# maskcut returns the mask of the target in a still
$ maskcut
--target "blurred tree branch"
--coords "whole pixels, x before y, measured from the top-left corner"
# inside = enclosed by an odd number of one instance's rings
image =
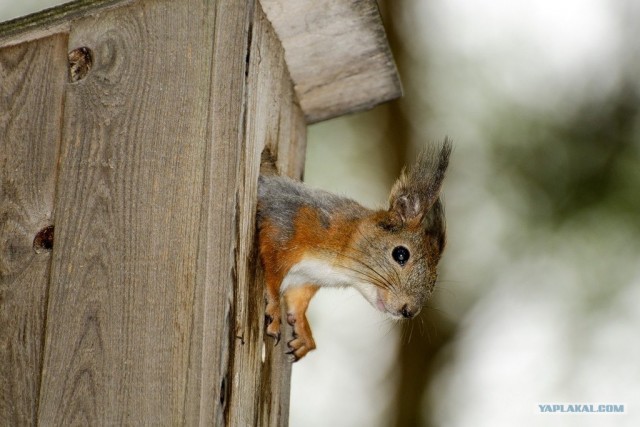
[[[436,310],[425,307],[417,318],[411,321],[402,323],[402,338],[398,354],[397,366],[399,379],[394,405],[393,424],[398,427],[411,426],[428,426],[433,424],[428,417],[429,410],[424,405],[432,379],[441,366],[440,352],[454,337],[457,327],[447,320]],[[419,95],[412,89],[425,83],[406,81],[410,68],[422,65],[411,63],[410,57],[407,53],[405,39],[408,35],[400,30],[406,26],[402,21],[403,11],[407,4],[407,0],[386,0],[379,2],[389,40],[405,89],[404,97],[387,105],[386,110],[389,115],[388,126],[385,137],[393,151],[398,153],[398,161],[395,167],[396,176],[406,162],[410,161],[408,154],[411,150],[411,141],[417,139],[411,124],[411,117],[422,113],[425,109],[419,103]],[[437,305],[437,301],[431,301],[430,304]],[[424,122],[423,117],[417,122]]]

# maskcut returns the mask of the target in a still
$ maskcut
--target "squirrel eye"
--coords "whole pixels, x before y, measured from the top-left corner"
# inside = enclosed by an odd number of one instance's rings
[[[398,246],[393,249],[392,254],[393,259],[400,265],[403,266],[408,260],[410,256],[409,250],[406,248],[402,246]]]

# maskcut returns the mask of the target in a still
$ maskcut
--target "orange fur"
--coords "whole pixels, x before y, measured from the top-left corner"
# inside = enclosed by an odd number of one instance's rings
[[[300,359],[310,351],[316,348],[315,342],[313,339],[312,333],[305,314],[311,299],[320,287],[311,284],[297,287],[287,290],[284,294],[287,307],[287,321],[294,329],[294,335],[292,340],[287,343],[291,351],[288,353],[293,355],[296,360]]]
[[[272,278],[267,278],[267,285],[270,291],[277,292],[283,279],[290,268],[302,259],[305,254],[315,248],[319,249],[315,254],[321,256],[324,250],[328,253],[337,254],[342,253],[348,245],[360,222],[343,218],[338,216],[333,220],[328,228],[324,228],[316,212],[311,207],[302,207],[296,216],[293,224],[294,234],[284,245],[277,243],[279,230],[266,218],[260,230],[260,253],[267,272],[271,273]]]
[[[388,210],[372,211],[349,199],[306,187],[302,183],[283,177],[266,174],[259,177],[258,196],[258,225],[259,251],[265,274],[266,286],[266,333],[279,341],[281,321],[280,297],[284,297],[287,307],[287,319],[294,329],[294,337],[288,344],[296,361],[316,347],[305,314],[311,299],[320,287],[354,287],[376,309],[396,319],[409,319],[417,314],[433,291],[437,277],[437,265],[446,242],[446,226],[440,191],[451,153],[451,143],[446,139],[440,150],[428,149],[419,155],[416,163],[410,168],[403,171],[390,193]]]
[[[281,315],[280,302],[280,287],[288,271],[315,247],[323,251],[314,251],[314,255],[322,256],[326,253],[338,255],[344,251],[359,224],[358,221],[338,217],[333,220],[328,228],[324,227],[316,212],[312,208],[304,206],[300,209],[295,217],[293,227],[294,232],[291,238],[283,244],[277,240],[281,231],[268,219],[264,220],[259,230],[260,254],[265,272],[267,306],[266,308],[267,334],[275,338],[277,343],[280,338]],[[312,286],[313,292],[309,291],[307,286],[303,286],[301,291],[294,289],[285,292],[288,313],[296,313],[298,325],[298,338],[291,341],[289,345],[298,346],[294,348],[294,356],[298,359],[315,347],[309,326],[305,316],[305,312],[310,300],[317,290],[318,286]]]

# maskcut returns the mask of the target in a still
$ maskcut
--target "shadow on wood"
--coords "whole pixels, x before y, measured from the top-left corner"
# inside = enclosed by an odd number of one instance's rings
[[[282,347],[263,346],[264,295],[254,250],[256,189],[261,152],[266,145],[278,156],[279,169],[297,178],[302,176],[306,134],[305,111],[300,107],[281,43],[257,1],[102,1],[74,3],[0,25],[0,340],[0,424],[131,424],[286,425],[288,417],[290,365]]]

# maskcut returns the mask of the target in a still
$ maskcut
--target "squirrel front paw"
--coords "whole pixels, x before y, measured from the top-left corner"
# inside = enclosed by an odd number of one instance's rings
[[[315,342],[312,336],[311,330],[304,314],[297,316],[291,313],[287,313],[287,322],[293,327],[293,339],[292,339],[286,343],[290,350],[287,354],[292,355],[294,362],[298,361],[310,351],[316,348]]]
[[[265,316],[266,334],[271,337],[275,339],[275,346],[279,343],[281,336],[281,312],[280,305],[276,302],[268,302],[265,312]]]

